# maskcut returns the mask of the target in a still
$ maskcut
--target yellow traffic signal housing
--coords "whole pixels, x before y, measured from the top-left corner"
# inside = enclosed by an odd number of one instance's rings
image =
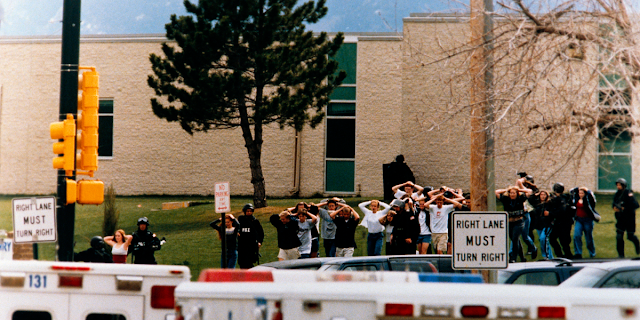
[[[66,181],[66,205],[71,204],[76,202],[77,194],[77,182],[71,179],[65,179]]]
[[[50,135],[52,139],[62,140],[64,141],[53,143],[53,153],[56,154],[63,155],[53,159],[53,168],[65,170],[66,176],[71,176],[75,168],[75,145],[76,127],[73,115],[67,113],[67,119],[63,121],[50,124]]]
[[[87,172],[79,172],[76,174],[85,174],[92,176],[98,168],[98,129],[99,117],[98,113],[99,103],[99,97],[98,93],[99,87],[99,75],[94,67],[80,67],[80,69],[89,69],[79,75],[79,89],[81,92],[78,97],[78,111],[81,112],[78,116],[78,129],[80,132],[77,139],[79,154],[76,161],[78,170],[84,170]]]
[[[77,185],[77,204],[90,204],[99,205],[103,203],[104,199],[104,183],[99,180],[80,180]]]

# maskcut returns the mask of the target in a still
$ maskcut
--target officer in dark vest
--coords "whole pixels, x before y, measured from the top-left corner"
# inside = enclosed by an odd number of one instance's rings
[[[259,251],[264,239],[264,232],[259,220],[253,216],[254,208],[252,204],[245,204],[242,209],[244,215],[237,218],[239,224],[238,241],[238,263],[241,269],[248,269],[253,267],[255,262],[259,261]]]
[[[154,254],[154,252],[161,249],[161,242],[153,233],[148,230],[149,225],[149,221],[147,217],[140,217],[137,223],[138,227],[137,231],[133,233],[132,244],[128,247],[133,256],[133,264],[157,264]]]
[[[112,263],[113,261],[110,254],[106,251],[104,242],[103,238],[99,236],[94,236],[90,242],[91,248],[81,252],[74,255],[74,260],[77,261],[89,262],[100,263]]]
[[[627,231],[627,239],[631,241],[635,246],[636,254],[640,254],[640,243],[637,236],[635,235],[636,223],[635,210],[640,206],[634,196],[633,191],[627,188],[627,183],[625,179],[621,178],[616,181],[617,192],[614,196],[612,206],[615,214],[616,222],[616,246],[619,257],[624,257],[624,232]]]

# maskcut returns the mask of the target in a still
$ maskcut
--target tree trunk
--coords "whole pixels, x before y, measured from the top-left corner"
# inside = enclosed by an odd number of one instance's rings
[[[264,177],[262,172],[261,161],[261,150],[263,142],[262,137],[262,125],[258,120],[254,119],[256,122],[254,125],[254,132],[255,138],[251,133],[251,129],[248,121],[242,121],[241,126],[250,162],[251,176],[251,182],[254,187],[253,203],[255,208],[267,207]],[[241,111],[241,115],[246,112]]]
[[[253,201],[255,208],[267,207],[265,186],[264,177],[262,172],[261,161],[261,150],[262,142],[258,146],[255,140],[253,146],[248,148],[251,172],[251,181],[254,187]]]

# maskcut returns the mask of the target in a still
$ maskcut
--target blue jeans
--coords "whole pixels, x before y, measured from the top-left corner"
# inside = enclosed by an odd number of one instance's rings
[[[582,235],[584,231],[586,241],[586,245],[590,255],[590,257],[595,257],[596,253],[595,249],[595,245],[593,239],[593,232],[594,222],[592,219],[586,218],[576,217],[576,220],[574,232],[574,251],[575,255],[582,256]]]
[[[335,243],[335,239],[324,239],[323,237],[323,244],[325,251],[326,258],[327,257],[335,257],[336,250]]]
[[[541,250],[542,257],[548,259],[554,259],[549,240],[549,236],[551,232],[552,228],[551,227],[547,227],[540,230],[538,228],[539,239]]]
[[[370,256],[377,256],[381,255],[382,245],[384,236],[384,232],[381,232],[377,233],[368,233],[367,240],[367,255]]]
[[[527,244],[528,248],[528,250],[533,251],[534,251],[535,245],[533,247],[529,245],[529,243],[533,243],[533,238],[532,240],[529,234],[531,220],[530,213],[526,212],[523,219],[524,221],[524,227],[522,231],[522,235],[523,239]]]
[[[223,258],[221,254],[221,268],[225,268],[234,269],[236,264],[237,258],[237,250],[228,250],[227,253],[227,264],[225,265],[223,265]]]
[[[534,244],[528,235],[528,231],[526,237],[524,236],[523,232],[525,228],[524,218],[520,220],[513,222],[509,222],[509,237],[511,241],[513,247],[509,254],[510,260],[515,261],[519,250],[520,244],[519,240],[520,236],[523,236],[523,239],[527,246],[531,248],[536,248]]]

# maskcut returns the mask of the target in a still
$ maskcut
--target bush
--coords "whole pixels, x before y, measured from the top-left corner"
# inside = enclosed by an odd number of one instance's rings
[[[104,210],[104,217],[102,229],[103,236],[113,235],[117,229],[118,221],[120,214],[116,207],[116,193],[114,188],[112,184],[110,184],[106,192],[105,196],[105,200],[103,204]]]

